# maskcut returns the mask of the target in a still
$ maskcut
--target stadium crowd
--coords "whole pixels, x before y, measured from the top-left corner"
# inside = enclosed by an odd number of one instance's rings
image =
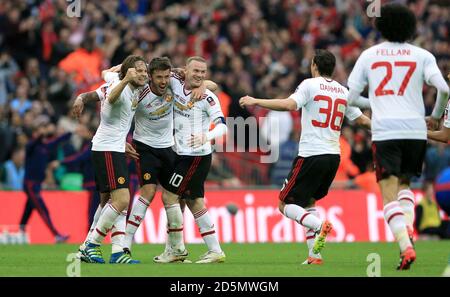
[[[375,32],[365,11],[368,4],[365,0],[272,0],[250,1],[226,0],[180,1],[162,0],[79,0],[82,18],[67,16],[67,0],[5,0],[0,3],[0,138],[2,142],[0,149],[1,178],[3,189],[20,190],[25,155],[24,146],[29,141],[34,126],[49,121],[50,134],[60,135],[65,132],[75,132],[71,141],[61,146],[51,159],[61,160],[81,149],[83,140],[77,131],[83,130],[79,125],[89,128],[99,120],[95,107],[87,108],[80,122],[71,115],[70,108],[77,94],[94,89],[102,83],[101,70],[118,64],[129,54],[143,55],[148,61],[155,56],[169,56],[175,66],[183,66],[186,57],[199,54],[208,60],[211,79],[220,86],[218,94],[225,116],[246,118],[252,116],[260,120],[260,136],[280,147],[280,158],[275,164],[259,164],[259,153],[216,153],[210,184],[220,187],[251,185],[281,185],[296,155],[300,131],[300,113],[294,111],[288,116],[259,109],[241,109],[237,100],[248,93],[264,98],[273,97],[284,98],[291,94],[302,80],[309,77],[309,64],[316,48],[329,48],[337,57],[335,79],[344,84],[356,60],[363,50],[375,44],[381,38]],[[430,51],[436,57],[442,73],[450,72],[450,6],[440,6],[439,1],[402,1],[411,7],[418,19],[417,34],[414,43]],[[342,159],[334,187],[357,187],[378,190],[372,170],[370,134],[346,122],[341,137]],[[424,175],[419,181],[434,180],[441,171],[450,165],[450,148],[444,144],[430,143],[426,158]],[[49,167],[45,184],[47,188],[58,188],[66,172],[79,172],[80,168],[67,166],[54,171]],[[427,116],[431,113],[436,95],[434,89],[425,87],[424,94]],[[268,132],[267,125],[272,119],[278,119],[283,127],[277,140]]]

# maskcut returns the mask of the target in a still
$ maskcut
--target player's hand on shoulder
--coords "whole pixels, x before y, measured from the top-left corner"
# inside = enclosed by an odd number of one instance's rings
[[[252,106],[256,104],[256,99],[250,96],[246,95],[246,96],[240,98],[239,103],[241,107],[250,106]]]
[[[204,83],[199,87],[193,89],[191,94],[191,98],[195,101],[197,101],[201,100],[206,91],[206,87]]]
[[[178,75],[183,81],[185,78],[185,69],[183,68],[172,68],[171,72],[172,71],[174,74]]]

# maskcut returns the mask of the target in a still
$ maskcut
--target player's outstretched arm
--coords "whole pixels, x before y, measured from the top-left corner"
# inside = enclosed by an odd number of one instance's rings
[[[79,118],[83,112],[84,106],[86,103],[99,101],[100,99],[96,91],[90,91],[92,92],[81,93],[81,94],[77,96],[72,107],[72,114],[77,118]]]
[[[268,109],[278,111],[290,111],[297,110],[297,104],[295,100],[291,98],[279,99],[262,99],[254,98],[250,96],[245,96],[240,98],[239,102],[241,107],[250,106],[259,106]]]
[[[432,131],[428,130],[427,133],[427,137],[428,139],[446,143],[449,141],[450,141],[450,128],[444,127],[442,127],[442,129],[438,131]]]
[[[437,120],[441,118],[443,114],[448,101],[449,93],[449,88],[447,84],[441,74],[439,73],[440,74],[433,75],[430,79],[430,84],[436,88],[437,90],[437,96],[435,105],[431,115],[431,117]]]

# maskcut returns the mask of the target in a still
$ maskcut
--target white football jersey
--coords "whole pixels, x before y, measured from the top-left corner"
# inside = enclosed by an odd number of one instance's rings
[[[161,96],[154,94],[148,84],[143,91],[144,96],[139,102],[136,112],[135,119],[135,128],[133,138],[138,141],[155,148],[166,148],[174,145],[173,130],[173,95],[171,89],[167,88],[166,92]]]
[[[142,91],[135,114],[135,127],[133,135],[133,139],[155,148],[166,148],[174,145],[173,130],[173,95],[170,88],[167,89],[166,93],[161,96],[154,94],[151,90],[150,86],[146,85]],[[109,82],[111,81],[118,80],[118,73],[108,72],[105,77],[105,81]],[[175,79],[176,78],[171,78],[171,85]]]
[[[422,94],[423,82],[429,83],[431,77],[437,74],[441,75],[434,56],[424,49],[405,43],[383,42],[364,51],[358,59],[348,79],[348,85],[350,89],[360,92],[368,85],[370,103],[372,111],[372,140],[377,141],[395,139],[427,139],[426,134],[425,112]]]
[[[180,79],[171,80],[172,84],[172,89],[174,97],[174,116],[175,138],[175,149],[178,155],[202,156],[210,154],[212,150],[211,144],[209,140],[202,146],[198,148],[193,148],[187,145],[191,135],[206,133],[209,131],[211,123],[218,118],[224,117],[219,101],[216,95],[209,90],[206,90],[203,100],[192,102],[190,98],[191,91],[186,90],[184,81]]]
[[[103,85],[97,90],[97,94],[104,94],[101,98],[100,124],[92,140],[93,145],[92,148],[93,151],[108,151],[125,152],[125,144],[127,135],[131,126],[132,120],[138,104],[139,96],[141,93],[141,88],[133,90],[128,85],[126,86],[117,100],[114,104],[110,104],[106,98],[110,93],[120,82],[119,80],[114,80],[105,86]]]
[[[347,100],[348,90],[336,81],[319,77],[304,80],[297,88],[294,94],[288,97],[296,101],[298,109],[302,108],[302,115],[301,120],[302,130],[299,145],[299,156],[304,157],[326,154],[340,154],[340,146],[339,139],[342,124],[345,116],[350,120],[354,120],[361,116],[362,112],[356,107],[347,106]]]
[[[450,105],[450,99],[447,104],[447,106],[445,110],[444,117],[444,121],[443,126],[447,128],[450,128],[450,120],[448,116]]]

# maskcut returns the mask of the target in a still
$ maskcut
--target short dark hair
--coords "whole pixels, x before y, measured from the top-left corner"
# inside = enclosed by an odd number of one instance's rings
[[[167,57],[156,57],[151,60],[149,64],[149,74],[151,75],[154,71],[159,70],[163,70],[161,71],[167,70],[172,68],[172,65],[170,59]]]
[[[319,49],[315,51],[315,55],[313,59],[313,61],[317,66],[318,70],[321,75],[332,76],[335,66],[336,62],[336,58],[335,57],[330,51],[322,49]]]
[[[381,7],[381,13],[380,17],[377,17],[375,21],[375,25],[377,29],[385,39],[389,41],[396,42],[404,42],[412,38],[416,31],[416,18],[413,12],[406,6],[401,4],[395,3],[386,4]]]
[[[145,61],[144,57],[136,55],[130,55],[122,62],[119,74],[119,79],[122,80],[126,75],[129,68],[134,68],[136,63],[136,62],[140,61],[144,62],[145,65],[147,65]]]

